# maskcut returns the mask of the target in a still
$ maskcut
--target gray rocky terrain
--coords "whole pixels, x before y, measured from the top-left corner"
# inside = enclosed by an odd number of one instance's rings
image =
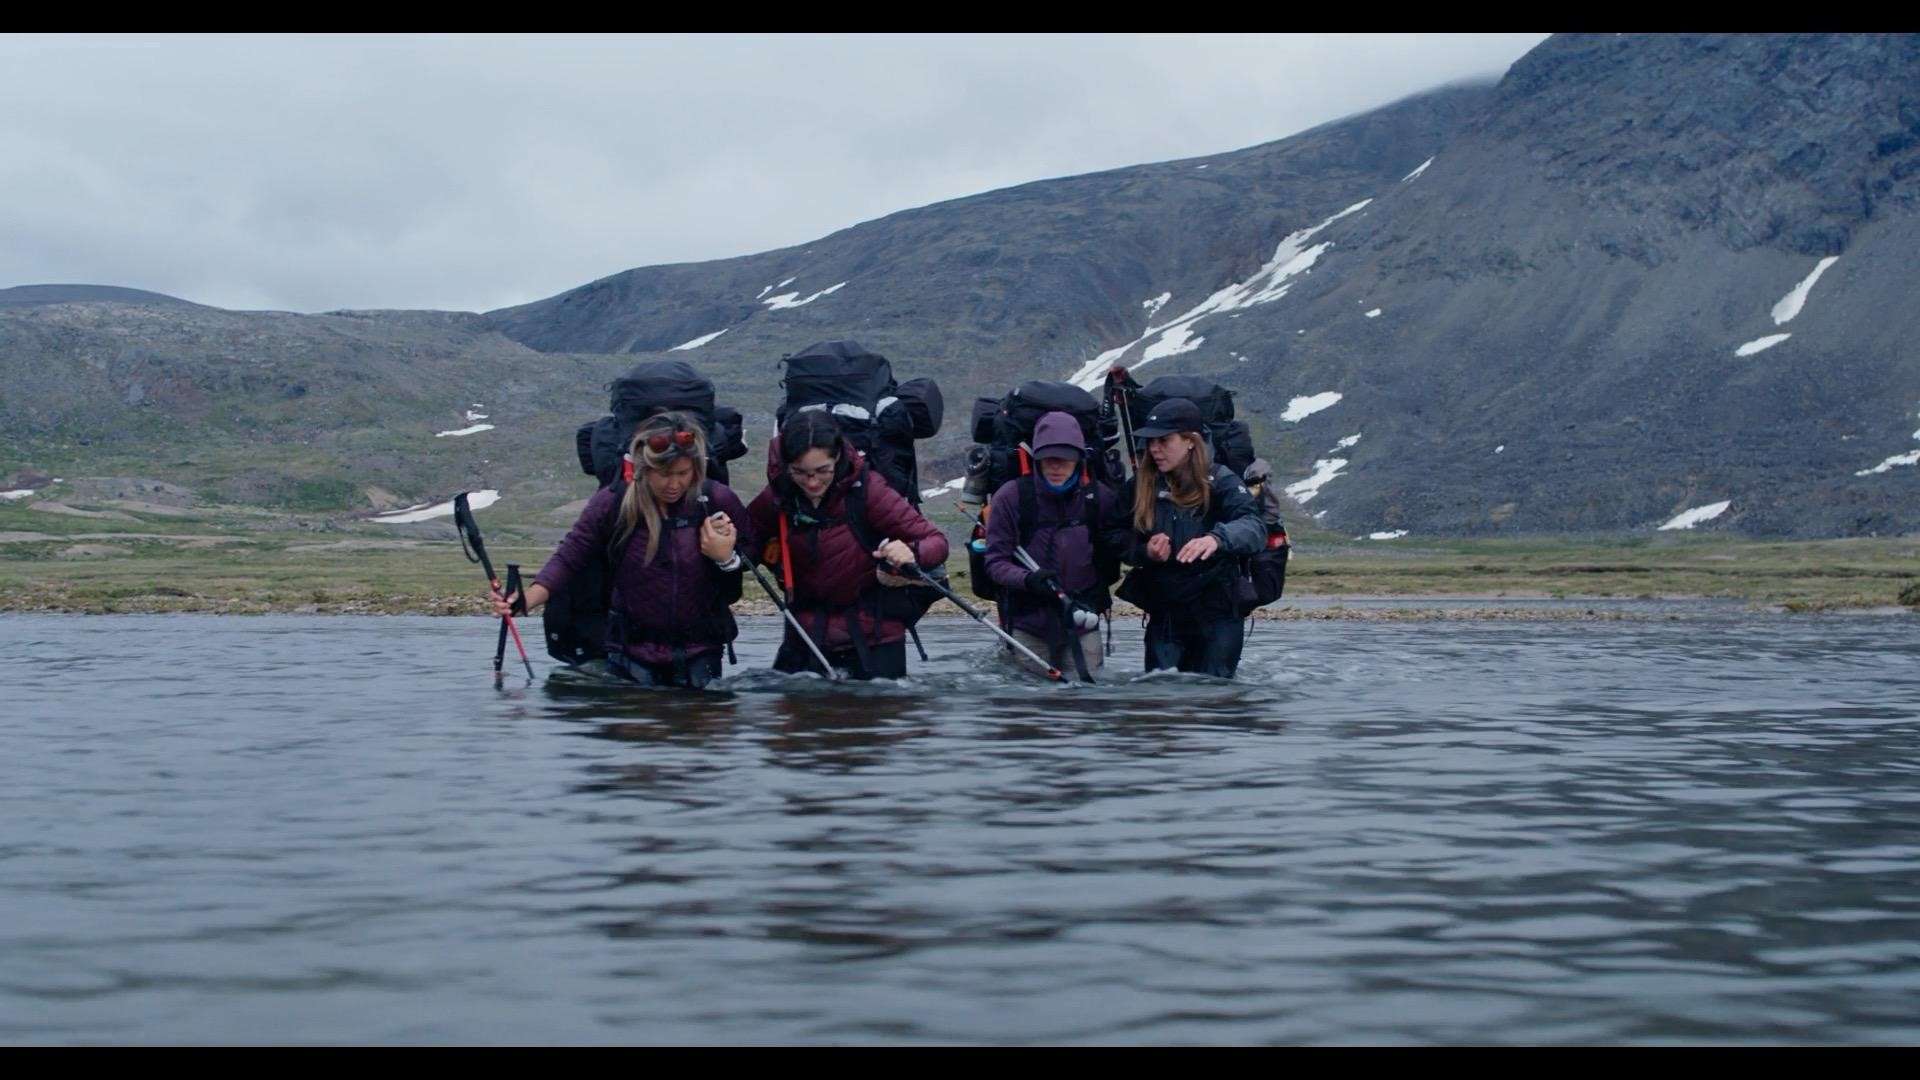
[[[1855,536],[1920,530],[1920,310],[1913,302],[1920,223],[1920,37],[1563,35],[1547,40],[1494,83],[1451,86],[1260,147],[1029,184],[889,215],[792,248],[706,263],[640,267],[531,304],[488,313],[241,313],[100,296],[0,292],[0,417],[10,434],[0,471],[60,467],[80,453],[116,454],[136,443],[167,451],[145,471],[221,498],[364,510],[483,485],[559,506],[591,482],[571,474],[571,427],[596,409],[605,380],[635,358],[669,355],[694,362],[749,414],[751,442],[765,438],[782,354],[818,339],[850,336],[891,356],[900,375],[936,375],[948,392],[949,427],[922,460],[928,481],[958,476],[968,402],[1027,378],[1093,377],[1115,361],[1154,374],[1206,373],[1235,388],[1263,452],[1322,526],[1359,536],[1651,531],[1693,510],[1693,528],[1770,536]],[[496,428],[455,437],[476,402]]]

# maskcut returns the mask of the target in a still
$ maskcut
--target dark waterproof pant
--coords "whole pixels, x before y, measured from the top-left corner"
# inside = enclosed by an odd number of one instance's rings
[[[683,661],[665,664],[648,664],[611,652],[608,656],[608,668],[621,677],[645,687],[702,689],[722,675],[723,651],[714,650],[689,657]]]
[[[865,649],[869,664],[863,664],[859,653],[851,648],[835,651],[823,650],[828,661],[833,667],[843,670],[852,679],[901,678],[906,677],[906,646],[904,641],[891,644],[870,644]],[[810,671],[819,672],[818,663],[806,645],[795,637],[790,628],[773,662],[774,670],[789,674]]]
[[[1177,618],[1165,613],[1149,617],[1145,638],[1145,670],[1152,671],[1172,668],[1182,672],[1205,674],[1222,678],[1233,678],[1240,660],[1244,643],[1244,624],[1235,616],[1206,619]]]

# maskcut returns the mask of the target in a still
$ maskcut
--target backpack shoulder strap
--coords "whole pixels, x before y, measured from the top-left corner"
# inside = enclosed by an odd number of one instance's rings
[[[1019,477],[1016,482],[1017,486],[1019,523],[1018,536],[1018,544],[1024,548],[1030,546],[1038,528],[1038,505],[1036,479],[1031,473]]]
[[[873,530],[867,516],[868,506],[867,481],[875,475],[870,468],[866,478],[856,479],[851,483],[844,500],[845,521],[862,547],[869,552],[878,547],[878,540],[873,534]]]

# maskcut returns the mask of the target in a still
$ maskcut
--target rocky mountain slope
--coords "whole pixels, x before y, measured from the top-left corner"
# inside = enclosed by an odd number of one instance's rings
[[[1298,482],[1294,492],[1328,525],[1366,535],[1642,529],[1671,523],[1772,535],[1850,535],[1920,528],[1915,430],[1920,425],[1913,251],[1920,130],[1920,40],[1910,36],[1571,36],[1545,41],[1492,88],[1457,87],[1248,151],[1036,184],[896,215],[793,249],[719,263],[638,269],[493,317],[506,334],[535,347],[656,351],[679,344],[717,370],[747,370],[806,338],[852,333],[969,396],[1026,376],[1095,376],[1113,361],[1157,372],[1205,372],[1237,387],[1269,454]]]
[[[577,497],[570,428],[600,405],[606,379],[641,355],[690,359],[748,413],[752,438],[767,434],[782,354],[819,338],[853,337],[892,356],[898,372],[942,379],[951,417],[922,471],[935,480],[957,475],[969,399],[1036,377],[1093,379],[1116,361],[1152,375],[1201,372],[1233,386],[1260,443],[1308,514],[1345,534],[1385,537],[1659,529],[1663,525],[1780,536],[1843,536],[1920,530],[1920,317],[1912,252],[1920,235],[1920,39],[1912,36],[1565,36],[1545,41],[1494,84],[1453,86],[1249,150],[1039,182],[890,215],[793,248],[715,262],[637,268],[532,304],[489,313],[238,313],[107,298],[0,291],[0,470],[144,446],[164,450],[150,472],[220,493],[342,508],[442,497],[459,485],[503,488],[506,504]]]

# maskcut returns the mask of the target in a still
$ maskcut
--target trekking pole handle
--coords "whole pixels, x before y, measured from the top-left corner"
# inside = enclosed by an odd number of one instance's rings
[[[488,579],[497,590],[499,583],[468,501],[468,492],[459,492],[454,499],[455,522],[463,543],[473,558],[481,564]]]

